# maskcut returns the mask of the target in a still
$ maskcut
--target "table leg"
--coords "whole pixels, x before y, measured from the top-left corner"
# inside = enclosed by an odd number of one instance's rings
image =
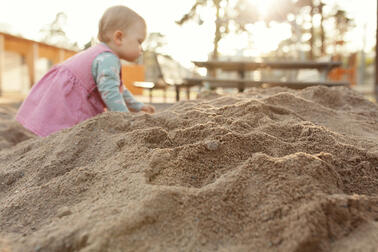
[[[243,84],[240,83],[238,86],[238,92],[244,92],[245,88]],[[244,79],[245,77],[245,73],[242,69],[241,71],[238,71],[238,72],[240,79]]]
[[[2,95],[3,83],[3,78],[5,70],[5,39],[4,35],[0,35],[0,96]]]
[[[175,87],[176,91],[176,101],[178,102],[180,99],[180,88],[177,84]]]
[[[328,75],[330,71],[330,69],[325,69],[327,70],[319,70],[320,77],[320,81],[322,82],[326,82],[328,78]]]

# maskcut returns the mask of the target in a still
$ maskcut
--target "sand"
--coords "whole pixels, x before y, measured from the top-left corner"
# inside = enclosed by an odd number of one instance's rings
[[[202,93],[197,100],[181,102],[153,115],[108,112],[46,138],[22,138],[18,144],[7,140],[8,147],[0,150],[0,251],[82,251],[294,251],[378,251],[378,107],[350,89],[340,88],[312,87],[298,91],[282,88],[254,89],[239,95],[221,96],[214,93]],[[6,139],[10,131],[2,131],[1,138]]]
[[[18,122],[13,119],[17,111],[17,107],[19,106],[19,103],[9,103],[7,104],[0,104],[0,150],[8,148],[28,139],[36,137],[35,135],[22,127]]]

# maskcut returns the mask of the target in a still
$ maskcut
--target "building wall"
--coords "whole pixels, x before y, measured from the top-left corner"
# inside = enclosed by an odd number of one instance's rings
[[[5,70],[3,74],[3,82],[2,91],[6,93],[15,92],[23,94],[27,94],[29,92],[31,85],[29,78],[27,66],[24,61],[24,58],[20,55],[16,53],[6,51],[5,54],[4,66]],[[48,71],[49,67],[49,61],[46,59],[38,59],[36,65],[36,79],[37,81]]]

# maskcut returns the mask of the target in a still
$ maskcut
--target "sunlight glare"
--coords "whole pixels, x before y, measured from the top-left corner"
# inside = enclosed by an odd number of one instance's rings
[[[248,56],[257,57],[261,57],[268,54],[273,51],[277,49],[280,42],[285,39],[289,38],[291,35],[291,29],[288,24],[284,24],[272,23],[269,28],[264,22],[258,22],[255,24],[251,24],[247,26],[248,31],[250,31],[250,34],[241,34],[232,36],[228,36],[223,39],[220,44],[220,49],[225,55]]]
[[[254,38],[254,46],[261,56],[270,52],[277,49],[280,42],[285,39],[290,38],[291,34],[290,26],[283,24],[276,24],[271,26],[270,28],[265,25],[267,24],[260,22],[256,24],[254,31],[258,36]]]
[[[258,11],[261,15],[263,18],[267,16],[270,8],[274,8],[273,3],[276,1],[274,0],[248,0],[252,3],[251,4],[257,7]]]

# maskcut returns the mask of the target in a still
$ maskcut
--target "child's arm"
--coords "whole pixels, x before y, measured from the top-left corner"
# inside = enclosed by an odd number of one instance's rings
[[[123,97],[124,100],[127,106],[130,111],[137,112],[141,111],[141,110],[144,105],[144,103],[137,101],[130,92],[130,91],[122,87],[123,91],[122,93]]]
[[[127,112],[129,111],[121,94],[119,89],[120,81],[119,75],[120,67],[120,62],[117,56],[109,52],[105,52],[96,57],[92,65],[92,74],[94,78],[102,99],[106,105],[109,111],[116,111]]]
[[[143,103],[136,100],[132,95],[129,90],[125,89],[123,91],[123,97],[129,110],[133,112],[137,112],[141,111],[152,114],[153,113],[155,112],[155,107],[150,105],[146,105]]]

